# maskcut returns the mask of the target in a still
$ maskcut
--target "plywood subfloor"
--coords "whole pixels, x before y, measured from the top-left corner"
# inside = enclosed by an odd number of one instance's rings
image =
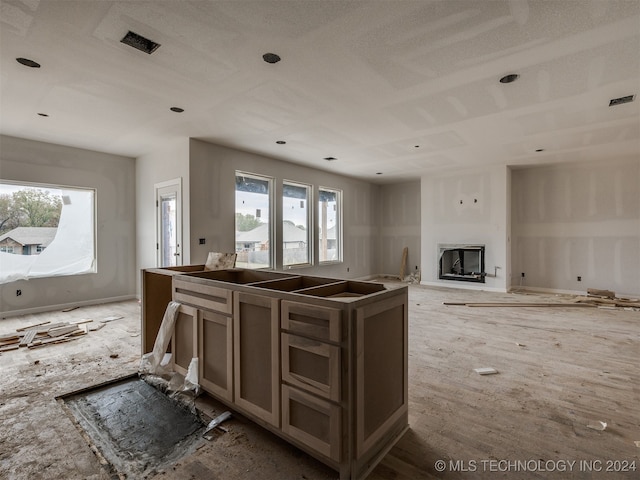
[[[442,302],[566,301],[563,297],[548,295],[503,294],[410,285],[409,292],[410,348],[409,367],[410,429],[368,478],[375,480],[486,478],[601,479],[638,478],[639,472],[606,472],[623,468],[625,461],[639,463],[640,415],[640,311],[535,307],[476,308],[460,306],[444,306]],[[0,478],[18,479],[37,478],[98,479],[111,478],[53,397],[136,371],[139,352],[139,308],[135,301],[76,310],[0,320],[0,333],[43,318],[57,321],[120,314],[124,317],[79,340],[32,351],[21,349],[0,354]],[[177,464],[151,476],[155,479],[332,479],[338,475],[244,418],[235,416],[225,424],[229,430]],[[199,404],[213,416],[225,409],[220,404],[204,399]],[[479,375],[474,368],[495,367],[497,375]],[[604,432],[586,427],[601,421],[608,423]],[[436,461],[445,460],[445,472],[436,471]],[[453,472],[451,467],[476,471]]]

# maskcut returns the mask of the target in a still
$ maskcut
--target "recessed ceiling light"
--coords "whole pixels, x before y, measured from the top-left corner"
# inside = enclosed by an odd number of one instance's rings
[[[49,117],[49,115],[45,113],[37,113],[37,115],[44,117]]]
[[[418,148],[421,146],[419,145],[415,145],[414,148]]]
[[[508,74],[499,79],[500,83],[511,83],[518,79],[520,75],[516,74]]]
[[[40,68],[41,66],[40,64],[32,60],[26,58],[18,57],[20,58],[16,58],[16,61],[21,64],[28,67],[35,68]]]
[[[535,152],[542,152],[545,150],[541,148],[540,149],[536,149]]]
[[[286,144],[286,141],[281,140],[277,140],[279,141],[276,141],[276,143],[281,145]]]
[[[125,44],[148,54],[153,53],[161,45],[157,43],[140,35],[130,31],[128,33],[121,39],[121,43]]]
[[[635,99],[635,95],[630,95],[626,96],[613,99],[610,100],[609,106],[614,106],[622,104],[631,102]]]
[[[274,64],[280,61],[281,59],[282,58],[278,55],[273,53],[265,53],[263,56],[263,60],[268,63]]]
[[[180,113],[184,112],[184,109],[179,107],[172,107],[169,109],[173,112]]]
[[[329,161],[334,161],[338,159],[336,157],[328,156],[330,157],[325,157],[324,160]]]
[[[381,175],[384,173],[380,172],[376,172],[376,175]]]

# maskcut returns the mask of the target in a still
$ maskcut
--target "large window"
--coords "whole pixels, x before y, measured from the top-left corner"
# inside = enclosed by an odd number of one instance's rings
[[[273,268],[273,228],[271,220],[273,180],[272,178],[240,172],[236,172],[236,189],[235,201],[236,205],[235,240],[237,257],[236,266],[243,268]]]
[[[285,181],[283,182],[282,205],[282,232],[283,266],[288,267],[299,265],[307,265],[311,263],[311,255],[310,214],[309,204],[311,187],[307,185]]]
[[[88,273],[96,271],[95,242],[95,190],[71,187],[25,184],[4,181],[0,181],[0,283],[32,278]]]
[[[341,206],[341,191],[320,187],[319,192],[318,206],[319,240],[319,262],[336,262],[342,260]]]

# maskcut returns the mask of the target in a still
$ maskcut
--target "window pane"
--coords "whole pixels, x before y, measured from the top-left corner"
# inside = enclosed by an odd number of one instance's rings
[[[273,235],[270,219],[272,182],[271,178],[236,172],[236,215],[235,238],[237,258],[236,266],[240,268],[272,268],[272,251],[271,247]]]
[[[321,189],[319,191],[319,262],[337,261],[341,261],[341,242],[340,213],[341,209],[340,202],[340,192],[336,190]]]
[[[310,264],[309,217],[309,198],[310,186],[291,183],[283,183],[282,217],[283,255],[283,265],[286,266],[306,264]]]
[[[95,261],[94,190],[54,186],[22,185],[14,183],[0,183],[0,283],[4,283],[24,279],[95,272]]]

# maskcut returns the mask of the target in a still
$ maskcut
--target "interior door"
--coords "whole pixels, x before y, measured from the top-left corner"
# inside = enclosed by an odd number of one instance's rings
[[[176,179],[155,185],[156,196],[157,224],[157,236],[156,240],[157,256],[157,267],[170,267],[182,265],[182,222],[181,213],[182,209],[181,204],[181,179]]]

